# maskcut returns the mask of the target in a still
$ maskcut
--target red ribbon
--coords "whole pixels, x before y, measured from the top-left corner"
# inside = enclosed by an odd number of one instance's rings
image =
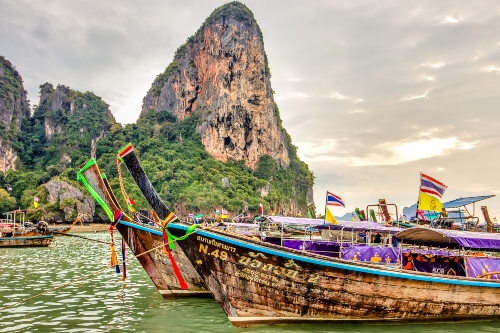
[[[170,250],[168,242],[168,237],[166,233],[165,229],[163,229],[163,236],[164,246],[169,256],[174,272],[179,283],[181,289],[184,290],[188,288],[187,284],[184,280]]]

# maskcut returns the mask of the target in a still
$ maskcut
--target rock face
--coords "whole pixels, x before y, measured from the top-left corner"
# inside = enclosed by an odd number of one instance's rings
[[[23,86],[23,82],[20,75],[11,63],[2,56],[0,56],[0,171],[5,171],[11,169],[16,169],[17,154],[13,148],[13,144],[19,136],[22,120],[26,118],[30,117],[31,112],[27,98],[27,94]]]
[[[274,100],[270,79],[270,74],[261,31],[249,9],[239,2],[232,2],[216,9],[195,34],[177,50],[174,60],[156,79],[143,101],[141,117],[153,110],[157,112],[165,110],[173,113],[181,120],[193,114],[201,114],[201,123],[196,127],[206,151],[219,160],[244,160],[247,166],[254,170],[261,155],[270,155],[282,166],[287,166],[290,161],[286,134],[282,128],[278,109]]]
[[[64,146],[68,149],[58,157],[58,161],[64,167],[71,163],[75,155],[74,150],[80,151],[87,156],[95,157],[96,145],[97,141],[103,137],[116,122],[106,103],[99,97],[90,92],[82,93],[71,89],[63,85],[58,85],[55,89],[50,83],[46,83],[40,86],[40,103],[34,114],[34,118],[43,118],[43,125],[46,143],[47,148],[53,145]]]
[[[60,210],[50,212],[44,217],[49,221],[70,221],[78,217],[80,221],[91,221],[95,210],[95,201],[85,193],[85,194],[77,188],[64,181],[53,180],[43,185],[47,191],[47,199],[51,204],[55,204]]]

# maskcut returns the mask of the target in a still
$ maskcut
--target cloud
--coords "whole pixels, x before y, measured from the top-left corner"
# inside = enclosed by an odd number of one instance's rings
[[[418,77],[417,81],[434,81],[436,80],[434,76],[427,75],[423,74],[422,74]]]
[[[447,17],[443,19],[442,23],[458,23],[462,20],[460,19],[458,19],[451,16],[447,16]]]
[[[398,164],[444,155],[451,150],[463,149],[464,150],[474,148],[476,144],[475,142],[462,142],[454,137],[449,138],[435,138],[412,141],[405,140],[397,142],[389,142],[379,145],[380,148],[384,148],[393,153],[393,163]]]
[[[427,96],[430,91],[431,90],[426,90],[425,93],[424,93],[420,95],[411,95],[401,98],[400,101],[407,101],[416,99],[427,98]]]
[[[294,77],[290,78],[289,77],[288,81],[293,82],[301,82],[302,80],[302,78]]]
[[[338,92],[334,92],[329,95],[328,96],[328,97],[333,99],[344,100],[352,102],[355,104],[359,103],[363,101],[363,99],[355,97],[353,97],[342,95]]]
[[[303,100],[307,99],[311,96],[307,93],[298,91],[286,91],[285,93],[281,93],[277,92],[275,96],[275,98],[277,101],[284,100],[292,100],[296,99]]]
[[[327,139],[321,141],[301,143],[301,147],[306,147],[303,158],[312,162],[334,162],[338,164],[345,164],[359,167],[374,166],[382,166],[397,165],[434,157],[447,155],[454,151],[461,150],[468,150],[476,147],[477,142],[467,142],[458,140],[455,136],[448,138],[435,138],[414,140],[408,139],[397,141],[384,142],[371,147],[369,152],[361,156],[355,156],[350,152],[340,150],[341,145],[335,140]]]
[[[482,68],[483,71],[486,72],[500,72],[500,67],[496,66],[492,66],[494,65],[490,66],[487,66]]]
[[[446,65],[445,64],[444,62],[437,62],[435,63],[424,63],[420,64],[420,67],[427,67],[431,68],[438,69]]]

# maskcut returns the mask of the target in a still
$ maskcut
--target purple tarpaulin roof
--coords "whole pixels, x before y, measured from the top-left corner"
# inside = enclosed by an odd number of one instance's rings
[[[445,244],[458,245],[465,248],[498,250],[500,247],[500,233],[473,232],[441,229],[421,228],[414,228],[412,229],[408,229],[396,234],[396,238],[405,242],[414,243],[420,243],[441,245]]]
[[[276,223],[291,224],[309,226],[313,226],[317,228],[328,228],[334,230],[359,231],[364,231],[369,230],[374,232],[389,233],[393,234],[398,233],[405,229],[393,227],[386,227],[385,225],[374,222],[360,222],[342,221],[338,221],[338,224],[334,224],[330,222],[324,224],[324,220],[320,219],[302,218],[292,217],[270,216],[266,216],[267,219],[271,221]]]

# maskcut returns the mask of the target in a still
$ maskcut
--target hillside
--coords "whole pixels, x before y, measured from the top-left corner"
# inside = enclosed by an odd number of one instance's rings
[[[30,110],[29,103],[26,92],[24,89],[22,77],[9,60],[0,55],[0,154],[2,162],[0,165],[0,171],[4,171],[18,167],[17,143],[20,137],[21,124],[23,119],[30,117]]]
[[[116,166],[116,154],[127,142],[133,144],[150,179],[164,201],[180,215],[191,213],[201,213],[211,216],[217,208],[226,208],[233,216],[245,211],[256,214],[262,202],[266,213],[296,215],[300,209],[304,214],[313,201],[314,176],[306,164],[298,158],[296,149],[282,124],[271,86],[269,66],[265,52],[262,33],[249,9],[239,2],[232,2],[216,9],[207,19],[196,33],[180,46],[164,72],[158,75],[144,99],[142,111],[137,123],[124,126],[117,124],[106,102],[91,92],[79,92],[61,84],[55,86],[49,83],[40,84],[40,101],[33,109],[32,117],[24,94],[26,110],[15,122],[18,126],[13,141],[17,155],[16,170],[11,167],[3,181],[3,187],[12,189],[5,201],[12,206],[12,196],[18,206],[25,208],[32,206],[34,195],[40,198],[39,216],[68,220],[77,216],[92,218],[94,208],[80,193],[81,187],[74,181],[80,165],[95,156],[119,198],[121,198]],[[129,194],[136,202],[136,209],[150,209],[130,176],[125,170],[125,186]],[[17,96],[22,96],[22,82],[19,75],[18,85]],[[73,193],[74,198],[67,197],[66,192]]]

